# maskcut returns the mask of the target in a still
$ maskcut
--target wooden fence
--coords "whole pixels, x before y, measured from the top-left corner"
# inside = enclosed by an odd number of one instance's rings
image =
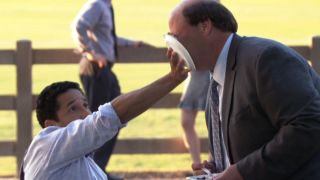
[[[12,96],[0,95],[0,110],[15,110],[17,114],[17,141],[0,141],[0,156],[17,156],[17,169],[21,163],[25,151],[32,139],[32,111],[35,106],[35,101],[37,96],[32,94],[32,64],[71,64],[78,63],[80,57],[73,53],[73,49],[33,49],[31,41],[26,40],[22,40],[17,42],[16,50],[0,50],[0,64],[10,64],[16,66],[17,82],[17,96]],[[122,139],[118,141],[115,149],[115,153],[122,154],[134,154],[175,153],[186,153],[187,151],[182,142],[181,138],[168,138],[164,139]],[[166,53],[166,48],[119,48],[119,63],[152,63],[167,62]],[[290,46],[311,62],[316,71],[320,73],[320,37],[312,37],[312,46]],[[153,108],[176,108],[181,94],[173,93],[166,96],[153,106]],[[207,152],[208,148],[207,139],[201,138],[201,146],[202,152]]]

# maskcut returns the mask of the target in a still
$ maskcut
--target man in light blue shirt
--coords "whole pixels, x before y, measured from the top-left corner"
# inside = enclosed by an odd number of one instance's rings
[[[36,111],[38,120],[43,129],[32,141],[26,153],[23,163],[24,178],[27,180],[78,180],[83,179],[87,180],[100,179],[104,180],[108,179],[106,175],[97,165],[91,157],[91,153],[118,133],[119,129],[126,123],[146,110],[162,97],[168,93],[184,80],[187,76],[188,71],[184,69],[184,61],[178,60],[178,56],[169,49],[168,55],[171,60],[171,72],[147,86],[138,90],[119,96],[111,102],[101,105],[96,112],[91,113],[86,99],[78,84],[71,82],[62,82],[54,83],[46,87],[40,94],[38,98]]]

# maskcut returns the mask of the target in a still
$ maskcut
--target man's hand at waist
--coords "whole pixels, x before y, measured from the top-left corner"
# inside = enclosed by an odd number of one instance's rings
[[[97,53],[94,51],[89,51],[91,52],[86,52],[83,54],[87,60],[91,61],[92,62],[97,64],[99,68],[103,68],[108,65],[108,62],[105,56],[101,54]]]
[[[234,164],[232,165],[222,172],[218,174],[212,179],[215,180],[244,180],[240,173],[239,172],[238,168],[237,168],[236,164]],[[214,164],[210,163],[212,162],[205,161],[202,163],[194,163],[192,164],[192,168],[194,172],[195,175],[205,174],[204,173],[202,170],[204,168],[208,169],[212,172],[216,171],[215,170]]]

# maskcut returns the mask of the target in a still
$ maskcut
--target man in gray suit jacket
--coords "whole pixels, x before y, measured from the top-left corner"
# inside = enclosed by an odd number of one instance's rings
[[[208,99],[206,116],[210,142],[211,152],[213,160],[199,164],[193,164],[193,169],[198,170],[204,167],[210,167],[213,172],[219,173],[216,179],[237,180],[275,180],[279,179],[310,180],[320,179],[320,97],[319,93],[320,87],[320,79],[316,72],[310,67],[306,60],[293,50],[275,41],[254,37],[243,37],[236,35],[237,23],[231,12],[222,5],[216,2],[207,0],[185,0],[174,9],[169,21],[170,33],[176,37],[188,50],[198,70],[211,70],[212,76]],[[214,121],[218,116],[218,129],[214,128]],[[219,136],[221,143],[217,142],[215,136]],[[217,92],[217,98],[213,98],[213,93]],[[214,108],[217,108],[217,113],[214,113]]]

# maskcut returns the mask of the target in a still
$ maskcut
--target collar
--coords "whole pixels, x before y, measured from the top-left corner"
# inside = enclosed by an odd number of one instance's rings
[[[231,34],[230,34],[226,42],[225,43],[223,48],[218,57],[216,64],[214,68],[214,70],[212,74],[212,78],[221,86],[225,85],[224,84],[225,76],[226,69],[227,59],[228,54],[232,39],[234,35],[233,33]]]

